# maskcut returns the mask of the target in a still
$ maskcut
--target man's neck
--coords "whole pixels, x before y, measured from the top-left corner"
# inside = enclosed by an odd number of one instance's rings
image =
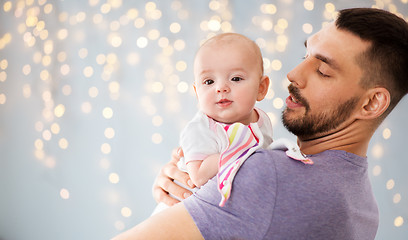
[[[362,157],[366,157],[369,142],[375,130],[375,128],[360,127],[364,124],[367,124],[367,122],[361,121],[355,121],[355,122],[340,130],[312,139],[303,139],[299,137],[297,141],[301,151],[305,154],[309,155],[318,153],[322,152],[326,150],[342,150],[358,155]]]

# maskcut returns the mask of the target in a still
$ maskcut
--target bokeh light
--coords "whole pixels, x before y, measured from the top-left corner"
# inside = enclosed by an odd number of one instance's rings
[[[256,104],[267,113],[272,122],[275,138],[285,137],[296,141],[295,137],[285,130],[280,119],[285,106],[288,84],[287,73],[300,62],[305,50],[303,44],[307,38],[336,17],[340,9],[352,7],[373,7],[389,10],[408,20],[408,0],[319,1],[315,0],[246,1],[213,0],[193,3],[183,0],[157,1],[89,0],[85,1],[7,0],[0,3],[0,48],[0,180],[3,184],[0,208],[0,239],[9,239],[100,239],[111,237],[148,217],[156,204],[151,195],[151,186],[159,170],[170,158],[171,151],[178,145],[180,131],[197,111],[197,101],[193,86],[193,62],[196,51],[206,39],[223,32],[236,32],[245,34],[260,46],[263,56],[265,73],[270,79],[270,87],[265,99]],[[402,150],[406,147],[407,99],[403,99],[400,105],[380,126],[367,149],[368,172],[380,209],[380,224],[376,239],[405,239],[408,234],[408,218],[407,160]],[[15,222],[35,229],[31,231],[15,231]],[[37,221],[40,214],[43,220]]]

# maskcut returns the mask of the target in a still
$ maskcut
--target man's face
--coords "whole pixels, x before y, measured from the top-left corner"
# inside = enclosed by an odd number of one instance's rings
[[[343,128],[354,120],[353,115],[362,106],[361,99],[364,90],[359,84],[360,79],[362,78],[363,72],[357,63],[357,57],[369,47],[369,42],[364,42],[358,37],[349,32],[337,29],[333,22],[308,39],[306,43],[307,53],[304,61],[292,70],[288,75],[288,80],[292,83],[288,86],[290,95],[286,100],[287,107],[284,111],[282,117],[283,123],[287,129],[296,135],[302,140],[312,139],[324,136],[335,132]]]

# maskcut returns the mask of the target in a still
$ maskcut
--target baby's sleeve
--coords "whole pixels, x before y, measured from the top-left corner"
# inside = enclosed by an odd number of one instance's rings
[[[190,161],[199,160],[203,160],[207,157],[213,154],[219,153],[218,150],[219,149],[217,144],[216,135],[213,131],[211,131],[205,121],[192,121],[185,127],[181,133],[180,140],[180,145],[184,153],[185,162],[186,164]]]

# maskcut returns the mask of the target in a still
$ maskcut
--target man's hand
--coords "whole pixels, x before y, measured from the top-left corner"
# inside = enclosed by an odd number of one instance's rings
[[[172,180],[176,180],[181,183],[192,188],[195,187],[190,178],[188,174],[178,169],[177,163],[183,155],[182,148],[175,148],[172,153],[172,158],[170,162],[163,166],[159,174],[156,178],[152,190],[154,199],[158,202],[162,202],[169,206],[172,206],[180,201],[169,195],[171,194],[181,199],[184,199],[190,196],[193,193],[177,184]]]

